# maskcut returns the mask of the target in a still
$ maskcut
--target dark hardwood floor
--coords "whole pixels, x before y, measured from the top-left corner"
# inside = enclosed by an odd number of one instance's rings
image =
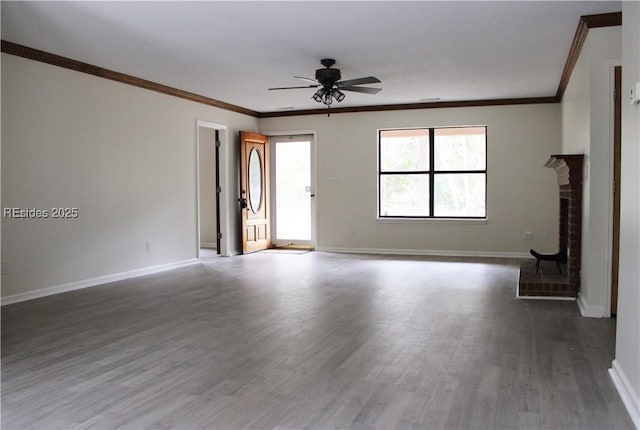
[[[2,307],[2,429],[331,429],[335,428],[480,429],[633,429],[633,425],[607,373],[614,355],[615,320],[581,318],[575,302],[516,300],[515,295],[519,263],[511,260],[422,258],[349,255],[312,252],[303,254],[263,253],[227,258],[205,257],[201,265]]]

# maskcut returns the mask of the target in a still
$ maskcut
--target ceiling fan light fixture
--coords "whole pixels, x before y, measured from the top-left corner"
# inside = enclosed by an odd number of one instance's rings
[[[294,78],[303,80],[311,83],[310,85],[302,86],[278,87],[268,89],[271,90],[284,90],[306,88],[318,88],[312,97],[316,102],[325,104],[329,109],[334,100],[338,102],[344,101],[346,95],[341,91],[349,91],[368,94],[377,94],[382,88],[375,88],[359,86],[368,84],[381,83],[379,79],[372,76],[346,80],[341,80],[341,73],[340,69],[331,67],[335,64],[335,59],[322,59],[321,62],[324,68],[316,70],[315,79],[308,78],[300,76],[294,76]]]
[[[294,76],[294,78],[303,80],[311,83],[311,85],[288,87],[283,87],[269,88],[269,90],[291,90],[301,88],[318,88],[311,98],[320,103],[330,108],[334,100],[339,103],[344,100],[346,96],[342,91],[352,91],[357,93],[374,94],[380,92],[381,88],[362,87],[359,85],[376,84],[380,83],[380,79],[372,76],[368,76],[363,78],[349,79],[345,81],[341,80],[342,76],[339,69],[331,68],[337,62],[329,58],[325,58],[319,62],[326,68],[316,70],[316,78],[312,79],[301,76]]]
[[[338,89],[336,88],[335,87],[332,91],[332,95],[334,99],[335,98],[337,102],[340,102],[344,100],[345,96],[345,94]]]
[[[322,103],[323,101],[323,96],[325,96],[326,91],[324,88],[320,88],[312,97],[316,102]]]

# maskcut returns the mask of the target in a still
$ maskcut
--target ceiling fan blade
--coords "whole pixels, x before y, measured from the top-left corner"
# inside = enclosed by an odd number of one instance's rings
[[[286,87],[282,87],[268,88],[268,90],[278,90],[297,89],[302,89],[315,88],[321,86],[318,84],[315,85],[301,86]]]
[[[294,76],[294,78],[299,79],[310,82],[316,84],[318,84],[318,81],[314,79],[305,77],[298,76]]]
[[[342,91],[349,91],[363,93],[372,94],[376,94],[382,90],[381,88],[360,87],[356,86],[346,86],[348,87],[344,87],[338,88]]]
[[[336,86],[340,89],[344,88],[345,87],[356,85],[366,84],[381,83],[379,79],[372,76],[368,77],[366,77],[348,80],[344,81],[340,81],[336,82]]]

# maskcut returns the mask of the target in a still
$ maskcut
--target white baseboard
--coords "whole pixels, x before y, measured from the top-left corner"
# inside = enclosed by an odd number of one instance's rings
[[[582,316],[592,318],[603,318],[605,315],[605,311],[604,307],[600,306],[594,306],[586,304],[585,300],[583,295],[579,294],[578,296],[577,303]]]
[[[217,249],[217,245],[216,243],[202,242],[200,244],[200,248],[213,249]]]
[[[532,258],[528,252],[504,252],[482,251],[465,251],[433,250],[403,249],[353,248],[331,247],[319,247],[315,250],[322,252],[348,253],[367,254],[396,255],[419,256],[432,256],[455,257],[468,257],[491,258]]]
[[[108,283],[157,273],[200,263],[198,259],[194,258],[192,259],[180,261],[159,265],[108,275],[47,287],[36,290],[18,294],[2,297],[2,306],[38,298],[70,291],[97,286]]]
[[[612,366],[609,370],[609,374],[636,428],[640,429],[640,399],[639,394],[635,392],[631,384],[625,374],[622,368],[618,364],[617,360],[613,360]]]

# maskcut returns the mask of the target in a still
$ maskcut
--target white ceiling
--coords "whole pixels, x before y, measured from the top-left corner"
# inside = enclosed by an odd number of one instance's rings
[[[311,99],[312,89],[266,91],[268,87],[305,85],[293,75],[312,77],[322,58],[335,58],[344,80],[373,75],[381,79],[383,91],[376,95],[349,93],[344,101],[333,107],[412,103],[434,98],[444,101],[555,96],[580,15],[621,11],[621,2],[594,1],[534,2],[523,1],[435,2],[354,1],[346,2],[293,1],[287,2],[19,2],[2,1],[2,39],[191,92],[261,112],[279,111],[284,108],[311,109],[323,107]]]

